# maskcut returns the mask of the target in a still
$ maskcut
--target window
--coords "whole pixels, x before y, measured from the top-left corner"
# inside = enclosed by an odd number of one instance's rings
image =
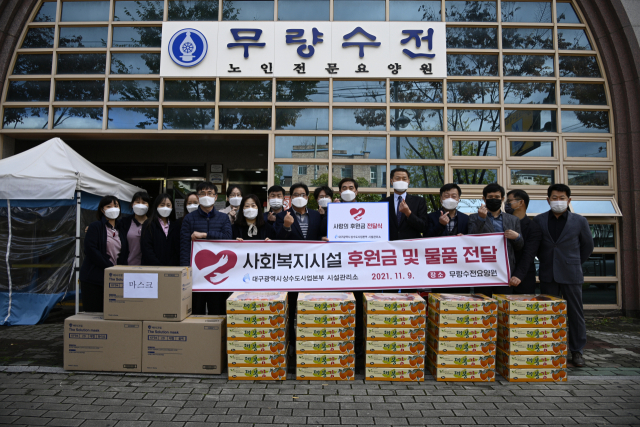
[[[298,174],[301,175],[307,175],[307,166],[298,166]]]
[[[343,166],[341,169],[341,178],[353,178],[353,168],[350,166]]]

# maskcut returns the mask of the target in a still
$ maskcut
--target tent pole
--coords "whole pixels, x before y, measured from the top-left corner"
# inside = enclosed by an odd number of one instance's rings
[[[75,313],[78,314],[79,310],[79,279],[80,257],[80,240],[81,218],[81,192],[77,190],[76,195],[77,202],[76,209],[76,239],[75,262],[74,264],[75,268]]]
[[[11,211],[10,199],[7,199],[7,206],[8,228],[8,236],[6,256],[6,264],[8,280],[9,290],[9,298],[7,315],[2,323],[3,325],[6,324],[11,315],[12,295],[12,281],[9,258],[10,260],[10,251],[12,236]]]

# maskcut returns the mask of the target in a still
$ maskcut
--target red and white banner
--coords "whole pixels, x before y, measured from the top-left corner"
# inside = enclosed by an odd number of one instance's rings
[[[439,288],[444,287],[491,286],[508,285],[510,275],[506,239],[502,233],[479,235],[456,236],[385,242],[343,243],[293,241],[216,241],[196,240],[192,245],[193,291],[311,291]]]

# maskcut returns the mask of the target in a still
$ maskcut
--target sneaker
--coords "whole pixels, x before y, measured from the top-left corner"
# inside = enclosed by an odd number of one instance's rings
[[[572,364],[576,367],[583,367],[585,366],[585,362],[583,356],[580,352],[572,352]]]

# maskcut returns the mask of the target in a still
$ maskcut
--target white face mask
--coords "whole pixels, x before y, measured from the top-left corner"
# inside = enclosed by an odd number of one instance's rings
[[[240,205],[242,201],[242,197],[232,197],[229,199],[230,205],[235,207],[240,206]]]
[[[298,208],[302,208],[306,206],[308,202],[306,198],[302,197],[296,197],[298,198],[294,198],[292,202],[293,206],[297,207]]]
[[[249,219],[253,219],[257,217],[258,213],[258,209],[252,208],[247,208],[243,210],[243,215],[244,213],[245,218]]]
[[[409,187],[409,183],[405,181],[394,181],[393,184],[393,189],[401,192],[405,192],[408,188]]]
[[[117,219],[120,213],[120,209],[116,207],[114,207],[112,208],[106,209],[104,212],[105,216],[109,219]]]
[[[451,210],[456,209],[458,204],[458,201],[452,198],[447,198],[449,199],[442,200],[442,205],[444,209]]]
[[[199,197],[199,204],[203,206],[204,207],[209,207],[213,206],[216,200],[216,197],[204,196],[203,197]]]
[[[349,202],[353,201],[356,197],[356,193],[350,190],[346,190],[341,193],[341,197],[343,201]]]
[[[283,205],[283,199],[269,199],[269,203],[270,207],[277,209],[281,208]]]
[[[327,197],[323,198],[320,198],[318,201],[319,206],[323,208],[326,208],[329,202],[330,204],[331,200],[331,199]]]
[[[551,211],[554,213],[562,213],[567,209],[568,203],[567,201],[551,201],[550,204]]]
[[[198,209],[199,204],[190,204],[186,207],[188,212],[190,213]]]
[[[137,204],[133,205],[133,210],[136,215],[141,216],[145,215],[146,214],[148,210],[148,206],[144,204]]]
[[[164,218],[168,217],[172,211],[172,208],[168,207],[158,207],[157,210],[160,216]]]

